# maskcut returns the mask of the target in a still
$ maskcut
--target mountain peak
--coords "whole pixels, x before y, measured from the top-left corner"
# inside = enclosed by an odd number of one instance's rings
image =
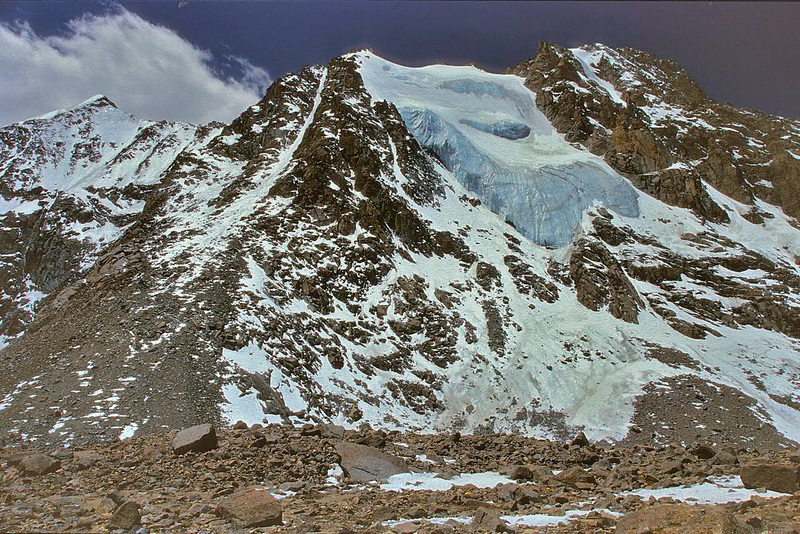
[[[114,109],[118,109],[115,103],[103,94],[97,94],[78,104],[72,106],[51,111],[42,115],[34,117],[27,120],[44,120],[51,119],[60,115],[77,111],[82,110],[100,109],[109,107]]]
[[[98,107],[111,106],[117,109],[117,107],[109,98],[102,94],[96,94],[83,102],[75,106],[71,109],[86,107]]]
[[[794,124],[773,122],[696,98],[692,86],[660,63],[628,49],[569,49],[546,44],[536,58],[519,65],[510,76],[445,65],[405,68],[365,50],[277,79],[262,99],[221,131],[134,120],[96,96],[59,118],[9,130],[0,143],[0,161],[14,162],[0,177],[8,213],[0,227],[10,239],[0,302],[0,335],[12,340],[0,359],[0,391],[10,392],[0,413],[0,442],[73,443],[190,426],[200,421],[260,423],[330,422],[388,430],[475,433],[506,432],[567,439],[581,430],[588,439],[654,444],[703,442],[778,448],[800,439],[796,405],[800,327],[800,233],[776,204],[797,173]]]

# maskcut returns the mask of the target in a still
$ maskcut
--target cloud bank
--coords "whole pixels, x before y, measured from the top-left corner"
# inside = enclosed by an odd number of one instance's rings
[[[239,76],[223,76],[213,67],[215,58],[210,52],[197,48],[170,29],[153,24],[123,9],[104,15],[89,15],[70,21],[64,33],[50,36],[37,35],[27,22],[0,23],[0,126],[80,103],[94,94],[103,93],[122,109],[142,118],[204,123],[214,120],[229,121],[259,99],[270,80],[268,72],[240,57],[228,57],[238,66]]]

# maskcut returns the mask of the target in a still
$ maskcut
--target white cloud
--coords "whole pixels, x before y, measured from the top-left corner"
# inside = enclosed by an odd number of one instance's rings
[[[122,109],[143,118],[176,120],[203,124],[212,120],[229,121],[259,99],[270,80],[267,71],[240,57],[231,57],[242,71],[238,78],[222,76],[212,68],[212,53],[196,47],[169,29],[149,22],[123,9],[104,15],[89,15],[70,21],[63,35],[38,36],[27,23],[0,24],[0,124],[7,124],[79,103],[95,94],[104,93]]]

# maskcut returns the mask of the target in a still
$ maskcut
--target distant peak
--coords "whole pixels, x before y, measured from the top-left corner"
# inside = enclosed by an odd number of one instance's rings
[[[97,94],[70,109],[85,107],[101,107],[110,106],[116,108],[117,107],[109,98],[102,94]]]
[[[52,111],[28,120],[44,120],[53,118],[63,114],[78,110],[87,109],[100,109],[108,107],[115,109],[118,109],[116,105],[107,97],[101,94],[97,94],[79,104],[73,106]]]

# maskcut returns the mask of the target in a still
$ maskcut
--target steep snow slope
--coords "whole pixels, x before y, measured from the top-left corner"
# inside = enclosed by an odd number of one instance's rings
[[[536,107],[534,94],[526,88],[520,77],[492,75],[471,67],[435,66],[408,68],[388,62],[371,53],[362,53],[359,57],[365,87],[375,99],[391,101],[398,108],[411,132],[422,145],[434,151],[448,168],[468,190],[472,191],[493,211],[512,223],[528,238],[541,245],[560,246],[568,244],[578,228],[583,211],[596,202],[621,215],[638,216],[637,193],[629,182],[618,176],[601,158],[568,145]]]
[[[352,426],[468,432],[502,431],[566,438],[581,427],[591,439],[718,441],[775,446],[800,437],[797,408],[800,373],[798,308],[800,233],[781,209],[761,201],[762,223],[745,218],[752,206],[730,199],[702,181],[702,190],[726,216],[714,222],[636,191],[597,156],[564,141],[533,105],[542,93],[529,93],[519,78],[453,67],[406,69],[361,51],[283,78],[230,125],[183,150],[162,176],[138,220],[64,297],[47,300],[32,331],[4,351],[0,424],[3,439],[80,440],[91,434],[112,437],[211,420],[333,421]],[[68,406],[54,413],[38,406]]]
[[[148,188],[152,187],[178,154],[196,138],[197,128],[191,125],[140,120],[118,109],[104,96],[98,95],[72,108],[56,111],[0,129],[0,224],[4,238],[0,243],[0,259],[4,272],[0,279],[3,293],[0,297],[0,347],[7,337],[18,335],[31,320],[36,303],[70,277],[84,271],[93,264],[100,250],[118,238],[143,209]]]

